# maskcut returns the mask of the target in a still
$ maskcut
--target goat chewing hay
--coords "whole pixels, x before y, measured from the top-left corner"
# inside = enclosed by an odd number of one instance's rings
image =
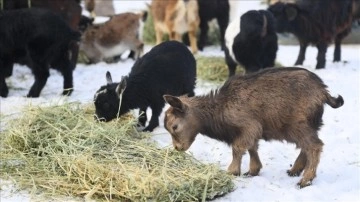
[[[30,107],[24,111],[21,117],[7,122],[6,127],[2,134],[0,172],[1,179],[12,180],[18,188],[29,190],[32,195],[42,193],[42,196],[53,198],[62,196],[79,197],[98,200],[163,201],[193,201],[211,199],[231,191],[234,187],[231,176],[222,171],[215,165],[209,165],[201,163],[188,154],[176,151],[170,148],[160,149],[150,139],[150,133],[138,133],[135,128],[136,119],[130,115],[120,117],[118,120],[106,123],[93,121],[93,107],[85,107],[78,103],[66,103],[62,105],[47,107]]]

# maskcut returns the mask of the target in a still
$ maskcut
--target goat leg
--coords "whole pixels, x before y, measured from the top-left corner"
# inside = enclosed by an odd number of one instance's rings
[[[243,148],[239,148],[236,144],[232,146],[232,154],[233,158],[231,163],[228,168],[228,171],[230,174],[238,176],[241,175],[241,165],[242,157],[245,153],[246,151],[247,150]]]
[[[260,171],[261,167],[262,169],[262,164],[259,158],[257,150],[258,150],[258,145],[257,143],[254,147],[248,150],[250,157],[250,168],[248,172],[244,173],[245,176],[257,176]]]
[[[309,43],[304,42],[300,42],[300,48],[298,57],[295,63],[295,65],[302,65],[304,60],[305,60],[305,55],[308,44]]]
[[[49,76],[49,70],[46,68],[48,67],[41,67],[38,69],[46,69],[42,71],[33,71],[33,73],[35,77],[35,81],[30,90],[27,96],[28,97],[39,97],[41,91],[45,85]]]
[[[325,68],[326,60],[327,44],[325,43],[321,43],[317,45],[318,50],[317,61],[316,69],[321,69]]]
[[[161,113],[162,109],[163,108],[165,104],[162,106],[151,106],[152,112],[151,118],[149,122],[149,125],[143,130],[145,131],[152,132],[158,125],[159,127],[159,117]]]
[[[287,170],[287,174],[292,177],[295,176],[300,176],[301,173],[304,169],[306,165],[307,160],[305,152],[302,149],[294,164],[290,170]]]
[[[3,97],[7,97],[8,95],[8,91],[9,93],[7,85],[5,81],[5,79],[1,74],[0,79],[0,96]]]
[[[73,83],[72,70],[70,69],[66,69],[68,70],[63,71],[63,76],[64,80],[63,87],[63,91],[62,95],[66,95],[70,96],[73,91]]]
[[[202,51],[207,42],[207,37],[208,39],[207,34],[209,29],[208,22],[206,21],[200,21],[200,35],[198,43],[198,49]]]

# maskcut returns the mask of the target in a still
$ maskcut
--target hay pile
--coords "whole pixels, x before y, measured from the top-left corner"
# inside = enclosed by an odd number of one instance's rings
[[[198,79],[216,83],[222,83],[227,80],[229,74],[227,65],[226,65],[224,57],[218,56],[198,56],[196,57],[197,67],[197,77]],[[238,74],[243,74],[244,72],[244,68],[240,66],[238,66],[236,70],[237,75]]]
[[[228,68],[225,62],[225,58],[221,56],[198,56],[196,57],[197,65],[197,77],[198,79],[210,82],[217,83],[222,83],[226,81],[229,73]],[[245,69],[242,65],[238,65],[236,68],[236,74],[243,74],[245,73]],[[283,65],[275,60],[275,67],[282,67]]]
[[[78,103],[65,103],[64,105],[47,107],[30,107],[24,111],[23,116],[8,123],[2,135],[1,150],[0,175],[1,179],[10,179],[21,189],[27,189],[33,194],[41,193],[47,197],[57,197],[61,196],[82,197],[86,199],[132,201],[192,201],[210,199],[229,192],[234,188],[231,176],[222,171],[215,165],[209,165],[201,163],[188,154],[176,151],[171,148],[160,149],[150,139],[150,133],[138,133],[135,129],[136,119],[130,115],[108,123],[98,123],[93,120],[93,112],[91,106],[85,107]]]

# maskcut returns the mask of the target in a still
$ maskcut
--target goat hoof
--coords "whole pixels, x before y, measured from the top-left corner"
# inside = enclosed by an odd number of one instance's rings
[[[8,95],[8,90],[2,90],[0,94],[0,96],[6,98]]]
[[[247,178],[257,176],[258,174],[251,173],[249,170],[248,172],[246,172],[242,175],[245,177],[249,177]]]
[[[70,96],[73,90],[71,89],[69,90],[64,90],[62,94],[62,95],[66,96]]]
[[[299,189],[312,185],[312,181],[311,180],[309,181],[305,181],[301,180],[301,181],[297,183],[298,188],[301,188]]]
[[[316,69],[324,69],[325,67],[325,65],[316,65]]]
[[[291,177],[293,177],[300,176],[301,172],[302,171],[294,172],[290,170],[287,170],[287,174]]]

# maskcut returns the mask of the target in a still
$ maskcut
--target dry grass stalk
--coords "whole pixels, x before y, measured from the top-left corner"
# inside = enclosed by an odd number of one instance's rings
[[[44,196],[53,197],[61,196],[83,197],[87,199],[105,200],[156,201],[192,201],[212,198],[227,193],[233,189],[232,177],[222,171],[215,165],[207,165],[198,161],[188,154],[175,151],[170,148],[160,149],[150,139],[150,134],[138,133],[134,127],[136,119],[129,115],[109,123],[98,123],[93,121],[93,109],[89,106],[85,108],[78,103],[65,103],[64,105],[47,107],[31,107],[23,112],[23,116],[8,123],[2,135],[3,139],[0,152],[2,158],[0,164],[0,178],[5,179],[12,179],[19,188],[30,190],[34,193],[42,192]]]
[[[197,58],[196,56],[197,66],[197,76],[199,79],[211,82],[218,83],[223,83],[228,77],[228,68],[225,62],[225,58],[224,57],[216,56],[210,56],[212,57],[206,56],[198,56]],[[239,74],[243,74],[245,70],[241,67],[236,69],[238,75]]]

